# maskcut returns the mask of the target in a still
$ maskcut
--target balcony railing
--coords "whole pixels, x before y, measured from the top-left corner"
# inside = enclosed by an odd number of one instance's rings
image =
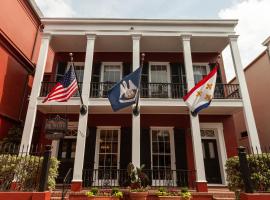
[[[58,82],[42,82],[42,84],[40,92],[40,97],[46,97],[48,94],[56,84]],[[76,97],[79,97],[79,92],[78,91],[72,96]],[[78,82],[78,84],[81,91],[82,88],[82,82]]]
[[[176,169],[178,170],[160,169],[156,170],[150,169],[144,169],[143,171],[147,176],[148,178],[143,184],[151,186],[159,186],[182,187],[188,187],[192,188],[194,185],[196,175],[195,171]],[[119,169],[106,168],[102,169],[83,169],[83,187],[88,187],[92,186],[99,187],[113,187],[117,186],[124,187],[130,185],[130,180],[126,169]]]
[[[142,83],[140,91],[141,98],[165,98],[180,99],[187,93],[187,89],[186,84],[170,83]],[[239,84],[216,84],[214,96],[215,99],[239,99],[241,98],[239,90]],[[90,98],[107,98],[108,90],[116,83],[112,82],[92,82],[90,89]],[[55,86],[56,82],[42,82],[42,85],[40,95],[41,97],[45,97],[51,90]],[[79,92],[75,92],[74,96],[79,96]],[[83,83],[79,82],[80,90],[82,85]]]

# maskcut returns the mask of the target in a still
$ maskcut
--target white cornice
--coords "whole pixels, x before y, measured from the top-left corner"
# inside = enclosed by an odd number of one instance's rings
[[[45,24],[75,24],[73,25],[80,24],[132,24],[143,24],[147,25],[151,24],[158,25],[193,25],[224,26],[229,26],[234,27],[238,24],[238,20],[233,20],[211,19],[203,19],[205,20],[197,19],[120,19],[110,18],[112,19],[106,18],[54,18],[42,18],[41,21]]]

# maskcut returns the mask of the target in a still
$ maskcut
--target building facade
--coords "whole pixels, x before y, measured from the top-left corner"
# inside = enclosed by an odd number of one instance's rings
[[[226,185],[225,172],[225,162],[227,158],[236,155],[237,142],[232,114],[241,110],[245,112],[247,129],[251,134],[251,146],[259,146],[259,142],[239,53],[234,29],[237,24],[236,20],[162,20],[118,19],[41,19],[44,25],[38,61],[27,113],[21,145],[21,148],[32,144],[34,124],[38,121],[44,126],[39,134],[41,143],[53,144],[53,154],[61,161],[59,181],[63,180],[69,169],[73,168],[72,190],[80,190],[82,186],[116,186],[126,186],[126,170],[128,163],[132,162],[135,166],[145,165],[144,171],[149,175],[149,184],[153,186],[196,186],[198,191],[207,191],[207,184]],[[118,112],[113,112],[107,98],[107,90],[124,76],[137,69],[140,65],[141,52],[145,54],[142,76],[139,105],[140,115],[133,115],[131,106]],[[218,75],[214,99],[211,104],[210,108],[204,110],[196,117],[191,116],[182,98],[196,83],[209,73],[218,60],[221,66]],[[69,52],[73,52],[75,67],[81,89],[82,99],[87,108],[87,115],[80,115],[79,111],[81,103],[78,93],[67,102],[52,102],[42,103],[44,98],[70,65]],[[50,141],[46,139],[45,120],[58,115],[68,120],[68,130],[63,139]],[[227,45],[231,47],[235,70],[239,80],[239,84],[226,84],[220,53]],[[51,47],[54,56],[52,68],[45,67]]]
[[[267,48],[263,52],[248,65],[244,70],[250,95],[251,102],[258,131],[260,141],[262,148],[269,148],[270,136],[269,134],[270,130],[270,126],[268,122],[270,115],[270,109],[269,105],[270,97],[266,93],[266,88],[270,83],[270,81],[267,76],[270,72],[270,38],[268,37],[262,44]],[[244,116],[242,110],[233,115],[235,123],[236,132],[239,145],[244,146],[249,148],[249,144],[248,135],[245,125],[245,121]],[[238,83],[237,77],[229,83]]]
[[[26,0],[16,0],[14,1],[4,0],[1,1],[0,14],[0,64],[1,68],[0,77],[0,140],[4,140],[1,142],[8,142],[8,134],[11,129],[15,130],[23,127],[25,117],[27,109],[28,97],[31,91],[33,76],[38,56],[40,45],[42,27],[39,17],[41,14],[34,4]],[[20,139],[21,135],[19,135],[17,139],[11,138],[12,141],[20,144]]]

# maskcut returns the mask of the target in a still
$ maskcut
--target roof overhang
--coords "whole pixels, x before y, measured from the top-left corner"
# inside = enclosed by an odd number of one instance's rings
[[[95,46],[95,51],[100,52],[110,52],[114,51],[123,52],[132,52],[132,43],[131,36],[138,35],[142,37],[141,42],[141,51],[158,52],[177,52],[182,51],[182,44],[179,38],[183,35],[192,35],[191,45],[193,52],[221,52],[228,44],[228,36],[236,34],[235,33],[234,29],[237,24],[237,20],[182,20],[160,19],[100,19],[78,18],[43,18],[41,20],[44,25],[44,32],[49,33],[53,35],[52,46],[55,51],[65,51],[84,52],[86,45],[86,34],[95,34],[97,38]]]

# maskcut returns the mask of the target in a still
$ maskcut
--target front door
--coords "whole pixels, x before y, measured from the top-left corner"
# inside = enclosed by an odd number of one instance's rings
[[[57,182],[59,183],[63,183],[63,179],[64,179],[69,169],[74,167],[74,162],[76,146],[76,138],[72,138],[64,139],[66,138],[62,139],[61,139],[59,144],[58,159],[60,161],[59,170],[59,174]]]
[[[202,139],[202,144],[204,160],[205,170],[206,175],[206,179],[208,183],[220,184],[222,183],[220,171],[219,159],[218,155],[216,139]]]

